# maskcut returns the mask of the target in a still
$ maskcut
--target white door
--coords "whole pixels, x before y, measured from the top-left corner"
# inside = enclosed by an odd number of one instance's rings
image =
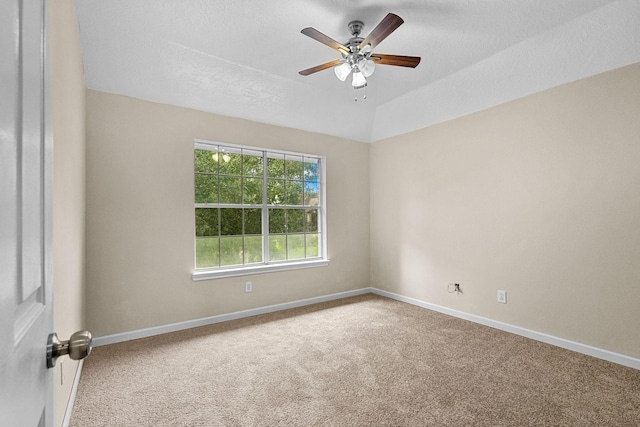
[[[8,426],[53,426],[53,369],[47,369],[46,358],[47,340],[52,328],[51,186],[51,141],[49,125],[47,74],[45,60],[45,11],[44,0],[0,0],[0,424]]]

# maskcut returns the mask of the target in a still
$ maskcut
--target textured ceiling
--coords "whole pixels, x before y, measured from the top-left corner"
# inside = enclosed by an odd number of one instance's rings
[[[86,83],[89,88],[258,121],[370,142],[414,130],[597,73],[640,61],[640,0],[432,0],[428,1],[310,0],[219,1],[209,0],[77,0]],[[330,69],[305,77],[297,71],[339,58],[339,53],[299,32],[308,25],[341,42],[348,41],[347,22],[357,19],[365,22],[363,37],[390,11],[400,16],[406,21],[374,50],[379,53],[419,56],[423,59],[416,69],[379,65],[368,83],[366,100],[346,82],[340,82]]]

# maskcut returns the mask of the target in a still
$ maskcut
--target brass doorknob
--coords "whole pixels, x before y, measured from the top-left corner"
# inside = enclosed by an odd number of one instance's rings
[[[50,368],[54,367],[58,357],[67,355],[73,360],[80,360],[89,355],[92,349],[92,334],[88,331],[84,330],[75,332],[68,341],[60,341],[58,338],[56,333],[51,333],[48,338],[47,349],[47,367]]]

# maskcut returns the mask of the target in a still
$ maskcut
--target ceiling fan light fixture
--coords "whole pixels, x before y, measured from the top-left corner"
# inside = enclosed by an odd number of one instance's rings
[[[344,62],[334,67],[334,71],[336,75],[337,78],[342,81],[345,81],[351,71],[351,67],[348,63]]]
[[[352,82],[352,86],[356,89],[358,89],[366,86],[367,82],[365,77],[362,72],[354,70]]]
[[[375,69],[375,63],[373,60],[366,58],[362,58],[358,63],[358,67],[366,79],[367,78],[369,77],[374,73]]]

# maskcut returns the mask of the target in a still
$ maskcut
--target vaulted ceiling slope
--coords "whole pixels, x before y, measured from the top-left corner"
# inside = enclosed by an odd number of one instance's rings
[[[640,1],[636,0],[428,0],[356,0],[267,0],[263,1],[159,0],[79,0],[77,5],[86,82],[89,88],[246,119],[369,142],[398,135],[572,81],[640,61]],[[379,65],[370,79],[365,98],[347,82],[340,82],[330,69],[307,76],[298,75],[298,71],[339,58],[339,53],[299,32],[308,25],[343,43],[350,38],[346,24],[355,19],[365,22],[364,36],[390,11],[406,21],[374,50],[382,53],[423,57],[417,69]]]

